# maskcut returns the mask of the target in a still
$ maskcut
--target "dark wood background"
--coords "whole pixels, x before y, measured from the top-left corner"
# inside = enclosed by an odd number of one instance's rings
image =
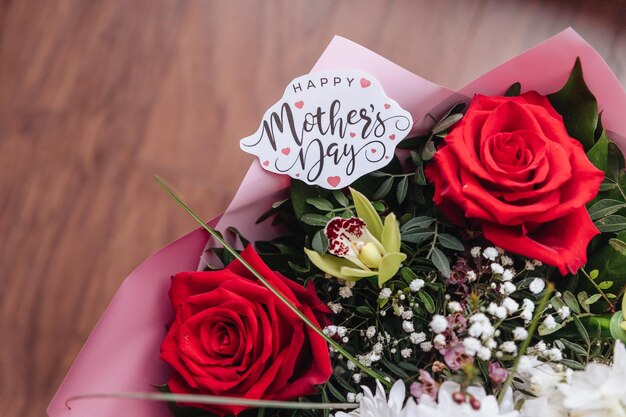
[[[238,139],[254,131],[265,109],[280,97],[287,81],[308,71],[334,34],[340,34],[369,47],[410,70],[452,88],[459,87],[499,63],[571,25],[600,51],[622,82],[626,84],[626,1],[509,1],[505,0],[427,1],[311,1],[38,0],[0,0],[0,416],[44,416],[46,406],[101,313],[126,275],[152,252],[195,227],[192,221],[155,186],[152,176],[158,173],[182,191],[191,205],[208,218],[221,212],[231,199],[253,157],[238,151]]]

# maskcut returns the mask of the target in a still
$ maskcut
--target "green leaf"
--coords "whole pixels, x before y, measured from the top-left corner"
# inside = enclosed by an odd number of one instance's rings
[[[422,160],[424,161],[428,161],[432,159],[434,157],[436,150],[434,143],[431,141],[429,141],[424,148],[422,152]]]
[[[626,343],[626,331],[622,327],[622,322],[624,322],[624,317],[622,311],[617,311],[612,317],[610,321],[610,327],[609,327],[611,335],[614,339],[619,340]]]
[[[332,190],[332,194],[336,201],[343,207],[347,207],[351,204],[350,203],[348,199],[342,191],[336,190]]]
[[[322,215],[311,213],[306,213],[308,214],[304,214],[301,218],[301,221],[306,224],[312,226],[326,226],[329,220],[328,218]]]
[[[618,146],[614,142],[610,141],[608,145],[607,167],[606,171],[605,171],[608,177],[613,179],[618,182],[623,175],[625,166],[625,162],[623,153]]]
[[[581,313],[579,305],[577,300],[575,296],[569,291],[565,291],[563,294],[563,300],[565,303],[571,310],[577,314]]]
[[[313,250],[315,250],[318,254],[323,255],[327,252],[328,248],[328,240],[325,235],[323,230],[319,230],[314,236],[311,242],[311,246]]]
[[[598,286],[599,289],[604,290],[611,288],[613,285],[613,281],[608,280],[599,283]]]
[[[596,99],[587,86],[584,80],[581,62],[578,57],[568,79],[566,84],[557,92],[549,95],[548,98],[556,110],[563,118],[567,130],[570,136],[579,140],[586,151],[592,148],[594,140],[594,135],[598,120],[598,108]]]
[[[626,218],[620,215],[610,215],[605,217],[594,222],[594,224],[600,232],[615,232],[620,231],[626,229]]]
[[[384,212],[386,209],[385,205],[382,202],[378,201],[372,201],[371,203],[377,212]]]
[[[576,327],[579,333],[582,337],[586,344],[590,344],[590,338],[587,330],[581,322],[579,318],[576,316],[572,316]]]
[[[314,198],[310,198],[306,199],[306,202],[311,205],[320,210],[325,211],[330,211],[334,208],[332,203],[326,199],[317,197],[312,197]]]
[[[450,263],[448,259],[443,252],[439,249],[434,247],[430,258],[434,265],[446,278],[449,277],[451,272],[450,267]]]
[[[404,176],[400,181],[397,187],[396,193],[397,195],[397,200],[399,204],[403,203],[406,197],[408,189],[408,177]]]
[[[626,256],[626,243],[621,240],[615,238],[611,238],[608,242],[610,246],[622,255]]]
[[[444,247],[452,250],[461,251],[465,250],[464,246],[459,239],[452,235],[444,233],[438,235],[438,240],[440,244]]]
[[[445,131],[463,118],[463,113],[454,113],[456,114],[451,114],[436,125],[432,132],[433,136],[439,134]]]
[[[599,139],[587,153],[588,159],[599,169],[607,173],[608,161],[608,148],[610,141],[608,137],[604,131]]]
[[[435,234],[433,231],[415,231],[417,232],[410,231],[412,232],[403,233],[401,236],[401,240],[405,242],[413,243],[418,244],[424,241]]]
[[[424,305],[428,313],[433,314],[435,311],[435,304],[432,298],[428,293],[424,291],[420,291],[419,293],[418,291],[418,296]]]
[[[414,177],[415,183],[419,185],[427,185],[427,183],[424,172],[423,166],[419,165],[416,169]]]
[[[383,198],[388,195],[393,185],[394,179],[395,178],[391,177],[389,178],[383,182],[374,194],[373,199],[377,200]]]
[[[594,294],[583,302],[587,305],[591,305],[598,301],[601,297],[601,294]]]
[[[590,216],[593,221],[597,220],[609,215],[613,214],[626,207],[626,203],[618,200],[610,199],[604,199],[597,202],[591,206],[588,210]]]
[[[401,230],[403,232],[408,232],[413,230],[411,229],[423,229],[428,227],[435,222],[435,218],[424,216],[418,216],[408,221],[402,225]]]
[[[407,267],[403,267],[400,271],[401,274],[403,278],[406,282],[410,284],[412,281],[418,278],[414,271]]]
[[[585,355],[587,354],[587,351],[580,345],[563,338],[559,340],[565,345],[565,346],[573,351],[578,354]]]
[[[510,86],[506,91],[503,96],[510,97],[519,96],[521,93],[521,84],[520,82],[516,82]]]

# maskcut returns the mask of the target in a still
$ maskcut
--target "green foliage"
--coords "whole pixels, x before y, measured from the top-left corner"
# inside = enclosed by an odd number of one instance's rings
[[[590,91],[585,83],[580,58],[577,59],[566,84],[558,91],[548,96],[551,103],[557,111],[562,116],[569,135],[579,140],[586,151],[592,148],[594,144],[594,136],[598,122],[598,109],[597,102],[594,95]]]

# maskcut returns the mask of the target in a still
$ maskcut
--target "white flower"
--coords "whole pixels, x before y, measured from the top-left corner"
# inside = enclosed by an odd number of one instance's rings
[[[463,340],[463,346],[466,354],[470,356],[475,356],[478,352],[481,349],[482,345],[479,339],[472,337],[468,337]]]
[[[548,315],[545,319],[543,323],[543,324],[546,328],[550,330],[556,328],[557,326],[557,324],[553,316],[552,315]]]
[[[503,266],[497,263],[492,263],[490,266],[491,270],[493,274],[502,274],[504,273],[504,269]]]
[[[569,317],[571,313],[570,308],[566,306],[562,306],[557,312],[561,318],[563,320]]]
[[[402,318],[406,320],[410,320],[413,318],[414,314],[412,310],[406,310],[408,311],[403,311],[401,314]]]
[[[406,406],[404,403],[406,390],[403,381],[399,380],[393,385],[389,394],[389,399],[387,399],[384,388],[378,380],[376,380],[377,387],[375,396],[367,386],[363,386],[363,396],[360,400],[358,409],[349,413],[341,412],[336,412],[335,417],[407,417],[416,415],[415,404],[414,400],[410,397],[406,402]]]
[[[391,296],[392,292],[390,288],[384,288],[380,291],[379,298],[382,299],[387,299]]]
[[[406,359],[407,358],[408,358],[412,355],[413,351],[413,350],[409,348],[405,348],[400,351],[401,356]]]
[[[541,278],[536,278],[530,283],[529,288],[529,290],[534,294],[538,294],[542,292],[544,290],[545,286],[545,281]]]
[[[409,287],[412,292],[416,292],[423,288],[424,284],[425,284],[424,280],[418,278],[411,281],[411,282],[409,285]]]
[[[515,271],[511,269],[506,269],[503,274],[502,276],[502,280],[505,281],[509,281],[513,279],[515,275]]]
[[[626,417],[626,385],[623,378],[626,374],[626,350],[621,342],[616,341],[612,366],[598,363],[589,363],[585,370],[573,372],[570,384],[560,384],[558,388],[563,395],[563,406],[569,411],[571,416],[608,417]]]
[[[514,313],[519,309],[519,305],[516,301],[509,297],[508,297],[503,300],[502,305],[505,308],[509,314],[513,314]]]
[[[472,408],[469,401],[458,403],[453,399],[453,395],[461,390],[460,384],[450,381],[446,381],[440,386],[437,402],[429,396],[423,396],[416,408],[416,413],[411,417],[516,417],[520,414],[513,409],[512,398],[510,394],[506,396],[501,406],[494,395],[487,396],[483,388],[473,386],[467,388],[467,392],[473,396],[480,404],[480,408],[476,409]],[[380,413],[379,417],[385,416]]]
[[[339,303],[337,303],[329,302],[328,305],[331,310],[334,314],[337,314],[342,311],[343,308],[341,304]]]
[[[481,347],[478,351],[477,356],[482,360],[486,361],[490,359],[491,357],[491,351],[489,348],[485,347]]]
[[[421,343],[419,345],[422,351],[427,352],[428,352],[433,349],[432,348],[433,346],[431,342],[426,341]]]
[[[440,348],[446,345],[446,339],[444,335],[443,334],[439,334],[434,337],[433,342],[436,347]]]
[[[521,327],[516,327],[512,332],[514,340],[520,341],[525,340],[528,336],[528,332],[525,328]]]
[[[479,246],[475,246],[471,248],[470,253],[472,257],[477,258],[479,257],[481,252],[481,248]]]
[[[445,331],[447,329],[448,323],[447,319],[444,316],[440,315],[434,315],[430,323],[430,327],[434,333],[441,333]]]
[[[339,337],[344,337],[347,333],[347,328],[343,326],[338,326],[336,332]]]
[[[504,295],[509,295],[517,290],[517,288],[512,282],[508,281],[505,281],[500,288],[500,293]]]
[[[448,308],[450,312],[454,313],[462,311],[462,308],[460,303],[455,301],[451,301],[453,302],[448,303]]]
[[[343,286],[339,288],[339,295],[343,298],[348,298],[352,296],[353,294],[351,289],[352,288],[347,286]]]
[[[383,349],[383,346],[381,342],[377,343],[372,347],[372,351],[377,354],[378,354],[382,353]]]
[[[562,360],[563,356],[561,350],[555,347],[548,350],[546,354],[549,360],[554,362],[558,362]]]
[[[474,282],[477,278],[476,272],[474,271],[468,271],[466,274],[466,276],[469,282]]]
[[[505,255],[501,257],[501,261],[503,265],[508,266],[510,266],[514,264],[513,259],[506,255]]]
[[[520,315],[526,322],[528,322],[532,319],[535,306],[533,302],[529,299],[524,299],[523,302],[522,311]]]
[[[366,331],[366,336],[371,339],[376,334],[376,330],[375,326],[369,326]]]
[[[362,378],[362,374],[358,373],[354,373],[352,377],[353,381],[358,384],[361,380]]]
[[[512,341],[506,341],[501,344],[500,345],[500,350],[507,353],[513,353],[517,352],[517,348],[516,344]]]
[[[492,247],[487,247],[483,252],[483,257],[484,257],[489,260],[494,261],[498,255],[498,252],[496,248]]]
[[[418,332],[414,332],[410,334],[410,339],[411,343],[416,344],[418,344],[423,342],[426,340],[426,336],[424,332],[416,333]]]
[[[404,322],[403,320],[402,326],[403,330],[408,333],[414,332],[414,326],[412,321],[409,321],[405,320]]]

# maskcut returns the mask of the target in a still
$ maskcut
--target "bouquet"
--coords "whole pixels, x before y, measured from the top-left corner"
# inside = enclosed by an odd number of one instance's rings
[[[96,332],[81,355],[83,372],[73,369],[49,411],[60,409],[60,398],[74,397],[67,406],[98,403],[91,415],[129,411],[178,416],[360,416],[364,417],[479,416],[626,416],[626,391],[621,381],[626,370],[626,276],[626,179],[622,151],[626,126],[619,117],[626,107],[626,95],[599,56],[570,29],[490,73],[455,94],[408,74],[384,59],[345,40],[336,39],[310,75],[297,78],[287,88],[284,97],[266,113],[257,133],[241,140],[242,149],[260,156],[224,216],[206,223],[161,179],[157,181],[202,227],[140,270],[143,282],[134,281],[133,294],[144,291],[155,307],[137,312],[138,328],[149,323],[150,333],[123,361],[135,370],[137,357],[145,361],[133,382],[79,388],[108,344],[119,343],[108,331]],[[110,312],[98,328],[121,318]],[[164,278],[143,290],[149,276]],[[105,379],[120,378],[116,365]],[[147,400],[168,401],[169,408]],[[128,302],[117,310],[132,311]]]

